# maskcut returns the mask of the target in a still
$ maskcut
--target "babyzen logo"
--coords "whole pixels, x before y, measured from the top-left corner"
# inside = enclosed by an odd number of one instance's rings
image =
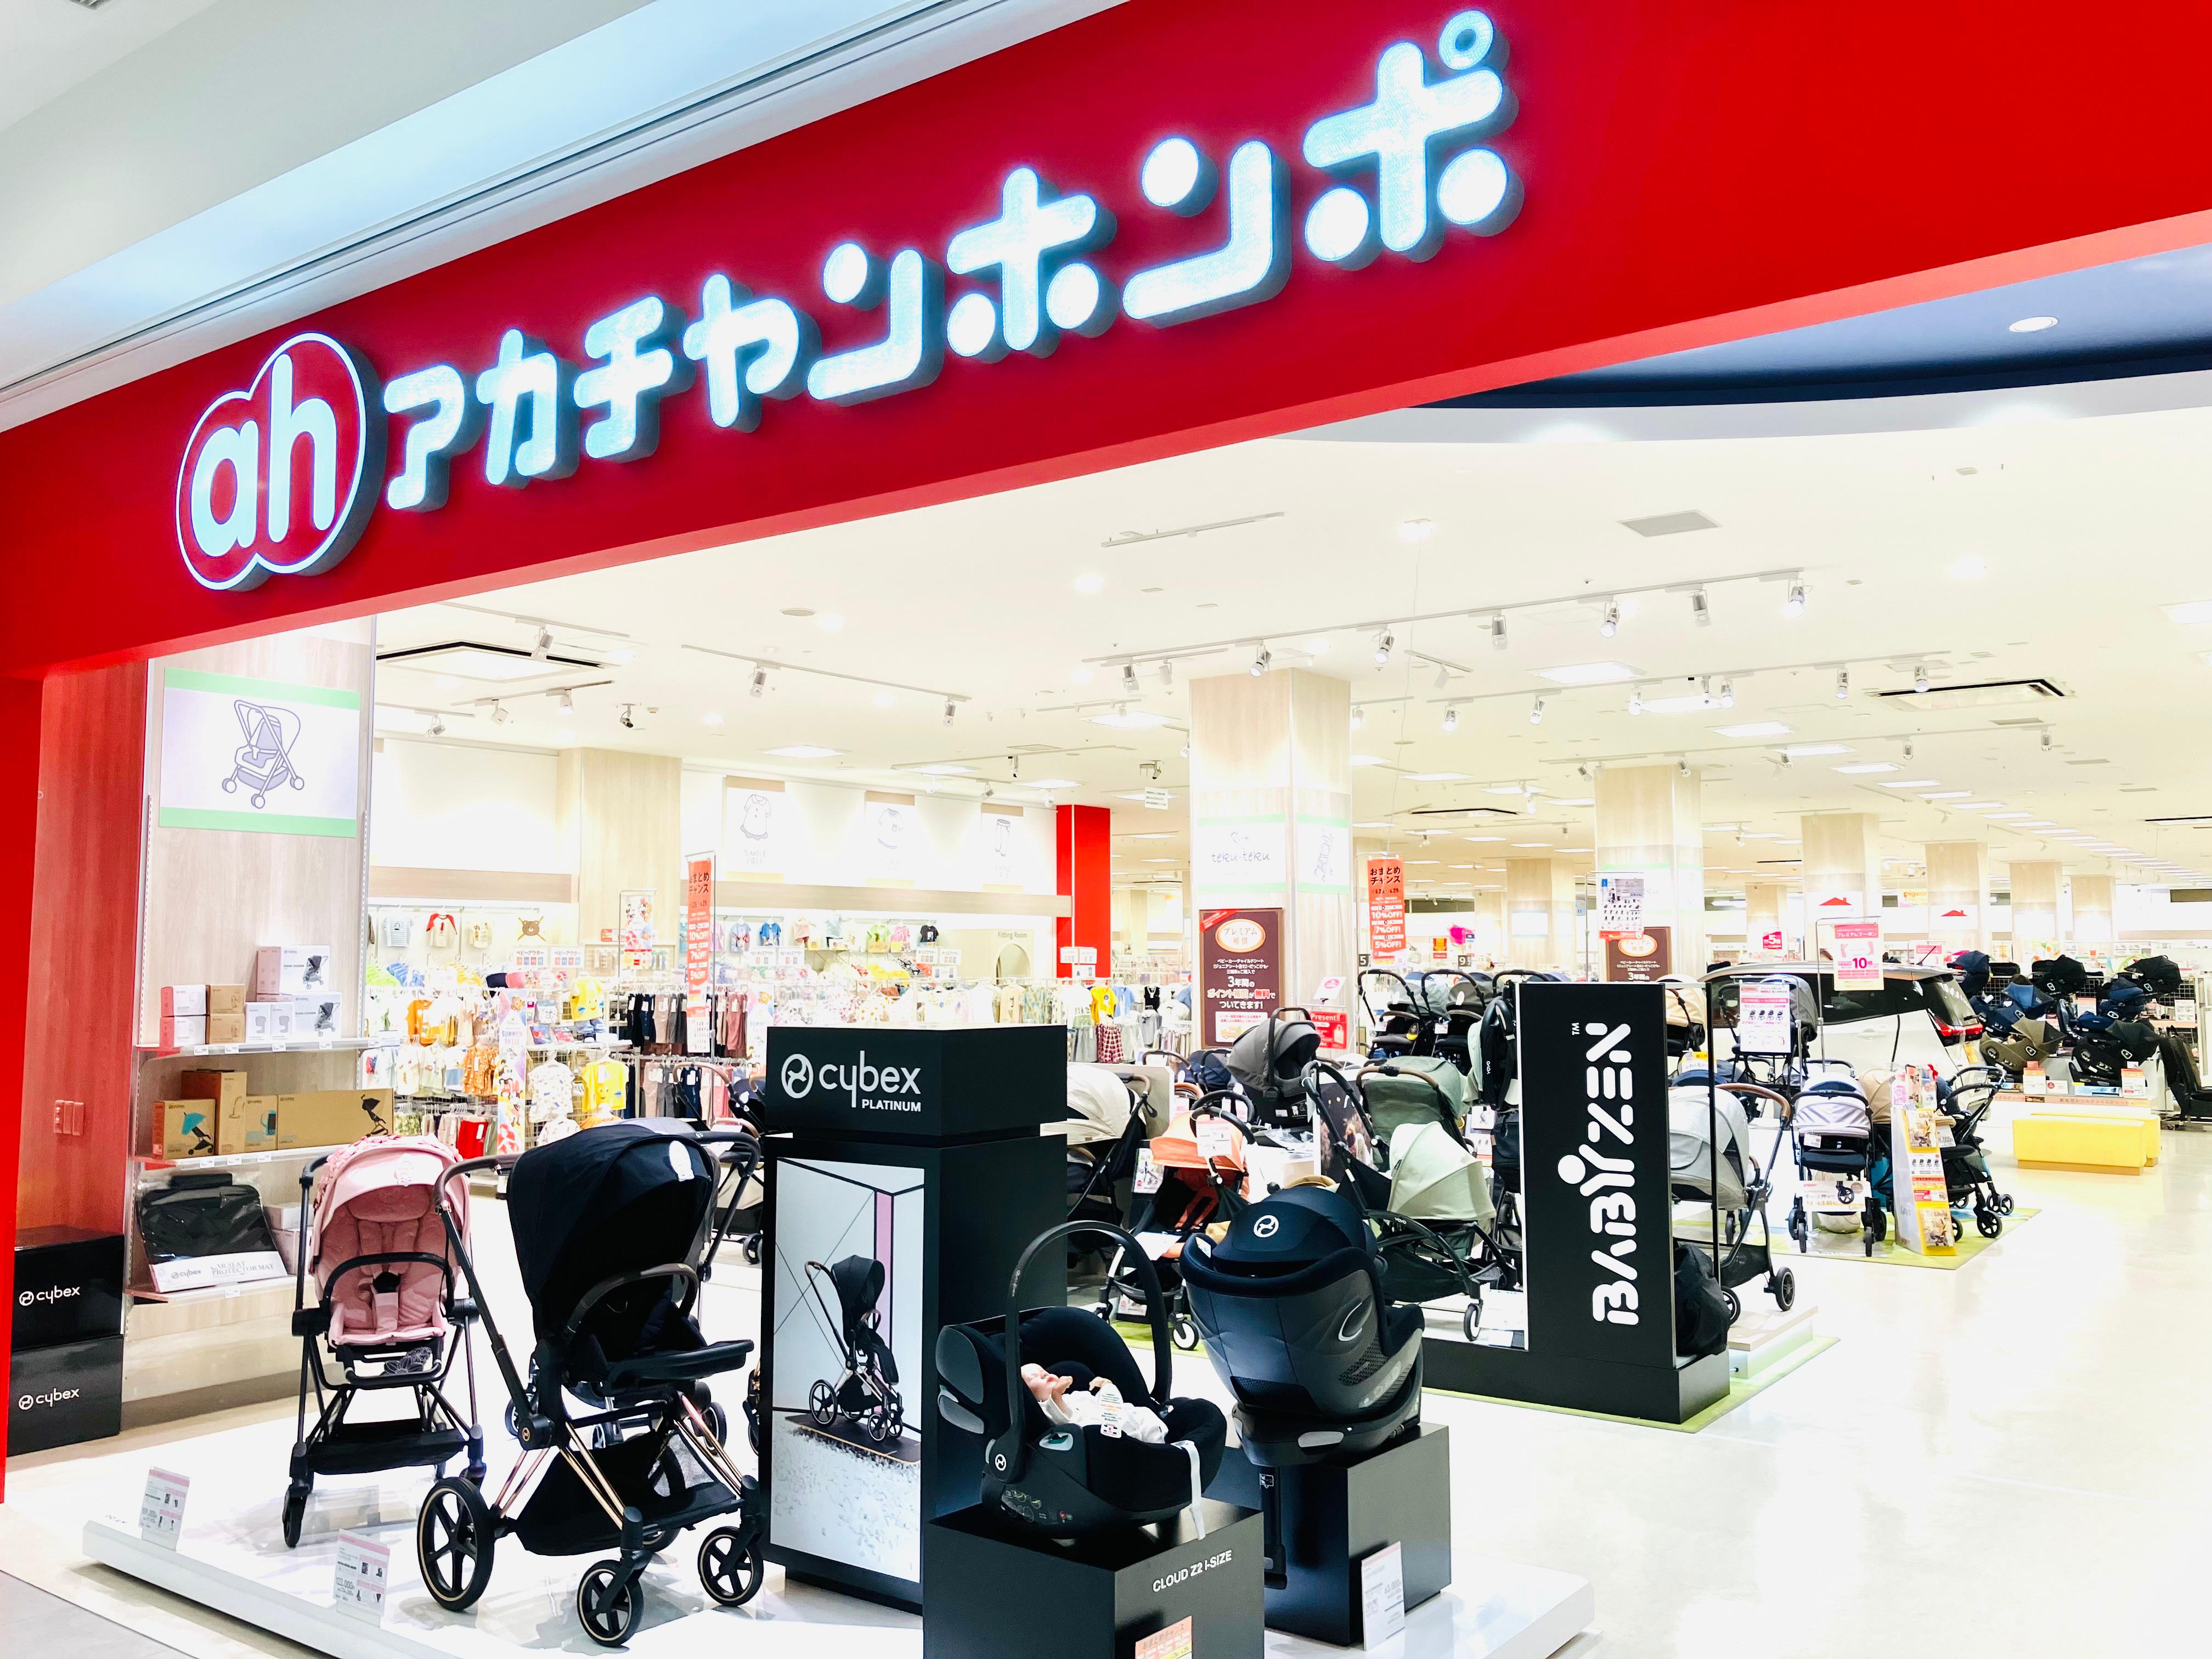
[[[297,335],[276,348],[247,388],[222,396],[203,413],[185,448],[176,488],[175,523],[179,548],[192,578],[211,590],[241,591],[257,586],[270,574],[307,574],[330,568],[349,552],[367,523],[382,471],[386,422],[369,415],[382,396],[374,374],[355,354],[325,335]]]
[[[1560,1158],[1555,1168],[1560,1179],[1590,1200],[1588,1224],[1597,1244],[1589,1255],[1604,1277],[1591,1289],[1591,1320],[1632,1327],[1640,1323],[1636,1202],[1631,1188],[1634,1185],[1633,1129],[1636,1119],[1628,1024],[1610,1027],[1602,1022],[1587,1022],[1570,1030],[1587,1043],[1585,1091],[1589,1118],[1583,1147]],[[1601,1149],[1609,1139],[1621,1150],[1611,1155]]]
[[[40,1395],[23,1395],[17,1399],[18,1409],[27,1410],[36,1407],[50,1406],[82,1397],[82,1389],[70,1389],[53,1391]]]
[[[82,1287],[78,1285],[57,1286],[44,1290],[25,1290],[20,1292],[18,1297],[19,1304],[27,1307],[43,1303],[50,1304],[79,1297],[82,1292]]]

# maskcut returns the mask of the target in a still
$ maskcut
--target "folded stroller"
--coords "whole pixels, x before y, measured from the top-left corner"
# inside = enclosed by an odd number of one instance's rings
[[[1306,1067],[1318,1054],[1321,1038],[1305,1008],[1273,1010],[1263,1022],[1243,1031],[1227,1052],[1226,1065],[1250,1103],[1250,1113],[1254,1121],[1290,1128],[1305,1128],[1310,1117],[1301,1080]]]
[[[1261,1471],[1267,1571],[1286,1583],[1277,1469],[1362,1457],[1419,1430],[1422,1387],[1423,1318],[1419,1308],[1395,1304],[1385,1288],[1385,1268],[1358,1203],[1340,1192],[1303,1185],[1285,1189],[1245,1212],[1217,1247],[1198,1243],[1186,1255],[1184,1269],[1193,1308],[1215,1370],[1236,1396],[1236,1417],[1245,1456]],[[1432,1126],[1409,1126],[1406,1134],[1439,1135]]]
[[[1136,1240],[1117,1229],[1072,1221],[1047,1231],[1024,1248],[1012,1275],[1004,1317],[943,1328],[934,1347],[938,1413],[950,1426],[984,1438],[980,1499],[1046,1536],[1066,1539],[1169,1521],[1196,1504],[1218,1469],[1226,1438],[1226,1420],[1211,1401],[1171,1395],[1173,1366],[1166,1297]],[[1113,1326],[1094,1314],[1064,1305],[1022,1310],[1019,1291],[1030,1261],[1070,1238],[1095,1232],[1133,1265],[1152,1337],[1152,1376],[1148,1382]],[[1126,1401],[1156,1413],[1165,1425],[1165,1442],[1149,1443],[1097,1424],[1060,1425],[1048,1421],[1021,1379],[1021,1367],[1032,1363],[1085,1390],[1095,1378],[1110,1382]]]
[[[880,1305],[887,1277],[884,1265],[872,1257],[847,1256],[829,1267],[811,1260],[804,1265],[811,1291],[839,1337],[843,1368],[836,1380],[816,1379],[809,1389],[809,1418],[818,1428],[831,1429],[842,1419],[851,1421],[871,1439],[880,1443],[896,1439],[905,1429],[896,1359],[879,1331]],[[821,1291],[825,1278],[831,1285],[836,1304],[833,1310]]]
[[[1872,1109],[1856,1082],[1847,1072],[1844,1075],[1826,1077],[1808,1084],[1796,1096],[1788,1121],[1802,1186],[1791,1209],[1788,1230],[1802,1251],[1808,1249],[1811,1231],[1861,1231],[1866,1255],[1887,1235],[1887,1212],[1872,1186],[1875,1153]],[[1866,1194],[1861,1199],[1854,1182],[1866,1182]]]
[[[1948,1079],[1937,1079],[1939,1106],[1952,1120],[1952,1144],[1940,1148],[1948,1201],[1954,1211],[1971,1211],[1979,1233],[1992,1240],[2002,1234],[2004,1217],[2013,1212],[2015,1200],[1996,1187],[1978,1131],[2004,1081],[2002,1073],[1991,1067],[1964,1068]]]
[[[1670,1197],[1675,1204],[1702,1203],[1711,1216],[1711,1264],[1734,1323],[1741,1312],[1736,1289],[1759,1278],[1783,1311],[1795,1304],[1795,1271],[1775,1267],[1765,1207],[1771,1181],[1753,1152],[1747,1100],[1777,1107],[1777,1127],[1768,1165],[1778,1153],[1790,1103],[1786,1097],[1750,1084],[1717,1081],[1707,1067],[1685,1068],[1668,1091]],[[1759,1225],[1756,1243],[1751,1229],[1754,1218]]]
[[[753,1478],[740,1474],[722,1440],[723,1413],[711,1402],[705,1379],[744,1367],[755,1346],[749,1340],[708,1343],[693,1314],[716,1248],[717,1145],[745,1173],[758,1158],[757,1145],[742,1132],[691,1133],[678,1120],[623,1120],[580,1131],[522,1154],[509,1176],[508,1206],[517,1261],[537,1340],[526,1384],[489,1310],[448,1180],[438,1204],[447,1241],[480,1307],[492,1354],[509,1393],[520,1455],[496,1498],[488,1504],[473,1481],[446,1477],[432,1486],[416,1517],[416,1555],[426,1588],[449,1611],[470,1607],[487,1588],[497,1539],[511,1534],[533,1555],[573,1555],[613,1548],[619,1553],[586,1570],[574,1601],[586,1635],[604,1646],[623,1645],[642,1616],[641,1573],[684,1530],[729,1516],[736,1520],[708,1534],[697,1554],[702,1586],[717,1603],[737,1606],[757,1593],[764,1573],[765,1507]],[[453,1166],[451,1178],[497,1164],[487,1158]]]
[[[440,1188],[452,1182],[459,1155],[431,1136],[368,1139],[315,1160],[301,1173],[302,1231],[296,1259],[294,1334],[303,1340],[298,1418],[282,1522],[285,1546],[296,1548],[315,1478],[429,1465],[443,1474],[453,1460],[465,1457],[465,1480],[480,1485],[485,1472],[482,1430],[477,1422],[473,1353],[465,1335],[476,1306],[456,1294],[454,1257],[440,1217]],[[411,1415],[365,1421],[351,1417],[361,1395],[404,1389],[411,1395]],[[468,1379],[465,1413],[447,1396],[447,1383],[457,1352],[462,1355]],[[467,1208],[465,1182],[450,1194],[465,1237]],[[317,1402],[315,1421],[307,1422],[310,1391]]]

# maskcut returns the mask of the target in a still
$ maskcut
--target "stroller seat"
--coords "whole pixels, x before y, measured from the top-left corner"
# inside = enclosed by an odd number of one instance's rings
[[[392,1346],[442,1338],[450,1328],[442,1309],[445,1279],[438,1268],[424,1261],[409,1261],[352,1268],[328,1286],[331,1317],[327,1340],[334,1348]],[[445,1256],[448,1244],[434,1200],[434,1187],[413,1185],[386,1187],[362,1194],[331,1212],[316,1243],[313,1265],[319,1278],[357,1258],[402,1253]]]

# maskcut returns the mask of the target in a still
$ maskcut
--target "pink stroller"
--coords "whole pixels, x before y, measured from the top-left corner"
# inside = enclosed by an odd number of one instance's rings
[[[468,1209],[465,1178],[453,1175],[460,1154],[434,1138],[379,1135],[326,1155],[301,1173],[303,1222],[297,1264],[294,1333],[304,1341],[298,1423],[282,1522],[286,1545],[295,1547],[315,1477],[418,1466],[445,1467],[465,1454],[466,1478],[480,1483],[485,1469],[467,1324],[477,1316],[474,1303],[458,1295],[454,1262],[437,1200],[442,1184],[465,1231]],[[362,1393],[404,1389],[411,1394],[409,1413],[357,1419],[351,1414]],[[448,1399],[445,1387],[458,1350],[465,1358],[468,1392],[466,1415]],[[313,1428],[307,1425],[310,1388],[319,1406]]]

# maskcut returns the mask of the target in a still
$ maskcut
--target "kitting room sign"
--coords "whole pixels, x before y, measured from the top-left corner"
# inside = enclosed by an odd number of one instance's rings
[[[1201,1026],[1205,1043],[1227,1045],[1281,1005],[1283,954],[1281,942],[1283,912],[1280,908],[1210,910],[1200,921],[1200,987],[1205,1012]]]

